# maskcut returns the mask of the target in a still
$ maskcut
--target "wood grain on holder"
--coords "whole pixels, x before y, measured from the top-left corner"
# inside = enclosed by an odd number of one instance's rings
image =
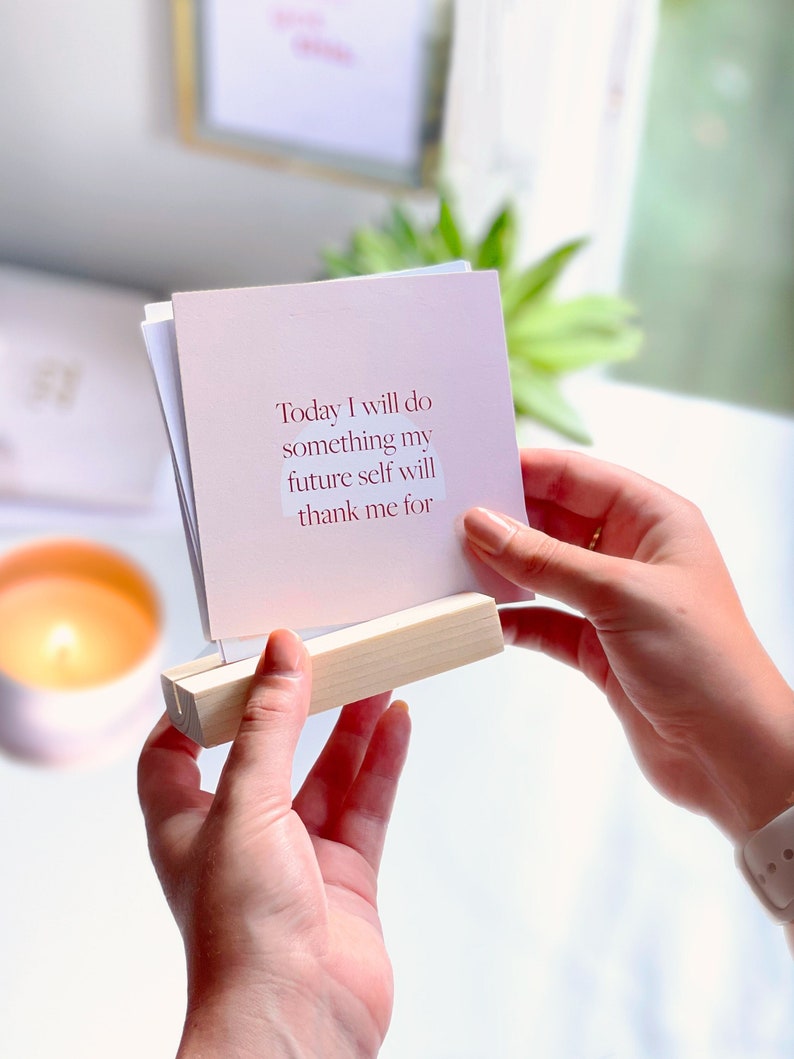
[[[316,713],[405,685],[501,652],[505,648],[494,598],[467,591],[311,639],[305,644],[312,659],[312,695],[309,713]],[[170,719],[176,727],[205,748],[234,739],[246,701],[248,689],[258,661],[256,657],[223,665],[217,653],[163,672],[163,690]]]

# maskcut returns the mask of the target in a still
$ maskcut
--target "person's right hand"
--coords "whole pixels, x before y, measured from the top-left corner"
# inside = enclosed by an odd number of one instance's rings
[[[506,642],[540,650],[577,667],[605,691],[647,776],[670,800],[707,815],[736,841],[742,841],[794,802],[794,695],[751,629],[715,541],[696,506],[637,474],[573,452],[530,450],[521,455],[529,528],[503,515],[477,508],[466,513],[464,524],[471,549],[484,562],[511,581],[566,604],[580,613],[533,605],[502,612]]]

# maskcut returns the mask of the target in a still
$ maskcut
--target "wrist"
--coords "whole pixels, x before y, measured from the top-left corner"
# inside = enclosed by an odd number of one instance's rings
[[[265,1054],[272,1059],[366,1059],[377,1055],[383,1038],[368,1020],[366,1011],[350,1019],[323,985],[323,976],[313,976],[308,968],[299,987],[292,980],[230,978],[220,988],[190,990],[187,1013],[177,1059],[206,1059],[210,1056],[234,1055],[236,1059],[258,1059]]]
[[[772,679],[763,681],[752,694],[746,693],[737,716],[744,717],[741,725],[726,724],[719,735],[701,750],[701,760],[733,810],[729,820],[718,821],[735,844],[744,845],[754,833],[794,805],[794,693],[776,671]]]
[[[300,1053],[295,1050],[271,1051],[270,1029],[266,1021],[236,997],[204,997],[201,1001],[189,1000],[183,1031],[176,1059],[203,1059],[210,1056],[233,1055],[239,1059],[252,1059],[256,1056],[266,1054],[300,1059]]]

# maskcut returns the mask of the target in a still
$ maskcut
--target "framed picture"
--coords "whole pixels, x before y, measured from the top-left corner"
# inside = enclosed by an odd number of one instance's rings
[[[417,189],[432,186],[437,169],[452,37],[454,0],[401,0],[387,4],[364,0],[173,0],[179,113],[182,138],[196,146],[230,152],[268,163],[322,172],[344,178]]]

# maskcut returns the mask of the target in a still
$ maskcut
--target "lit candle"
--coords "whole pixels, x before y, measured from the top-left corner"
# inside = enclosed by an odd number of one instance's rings
[[[33,759],[65,761],[84,756],[110,738],[117,737],[156,682],[160,622],[157,595],[147,577],[129,559],[110,549],[87,540],[44,540],[17,549],[0,558],[0,743],[13,753]]]

